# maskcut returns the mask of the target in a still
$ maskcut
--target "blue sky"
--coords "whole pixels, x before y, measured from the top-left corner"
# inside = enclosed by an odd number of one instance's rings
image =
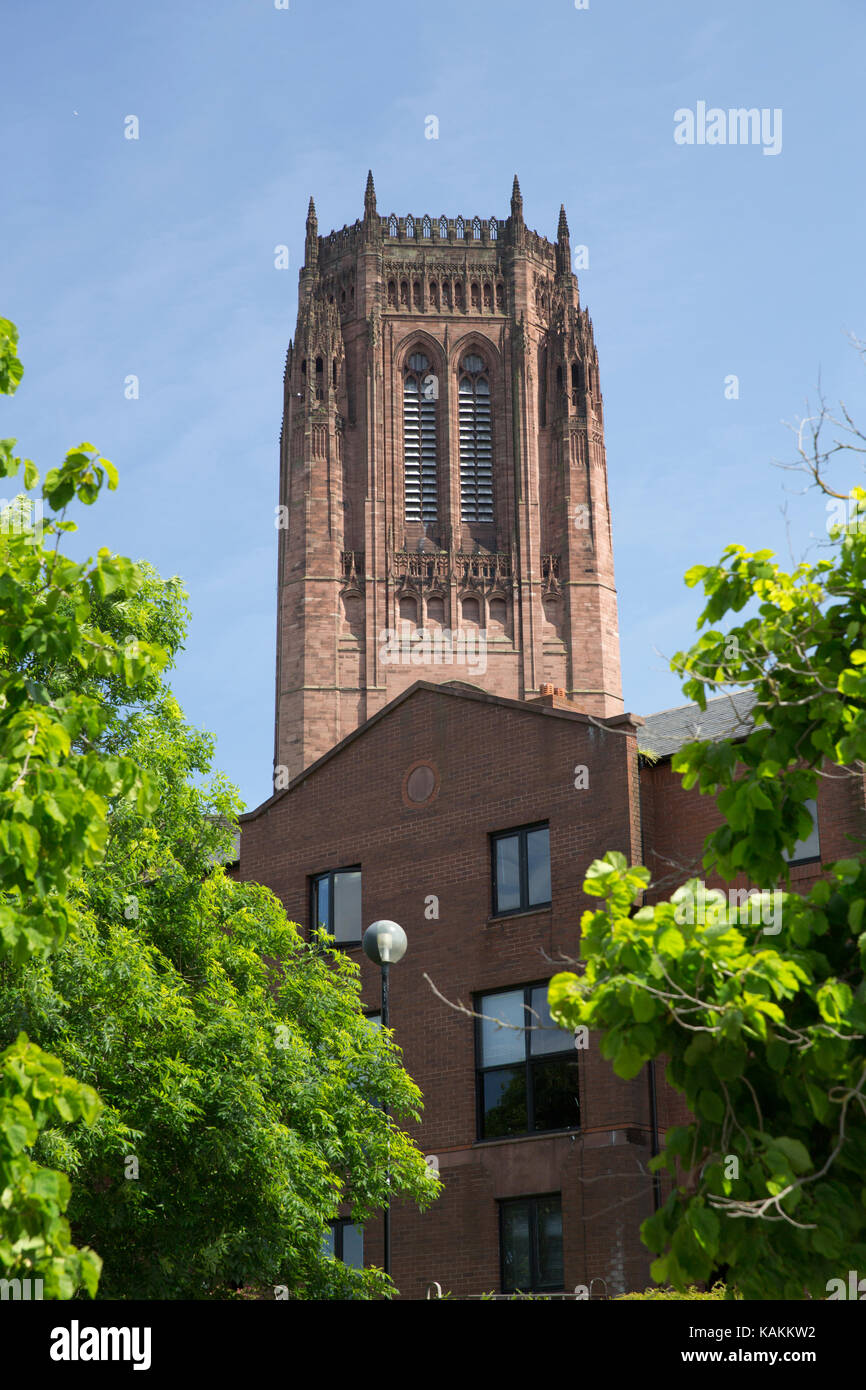
[[[359,217],[367,168],[374,168],[380,212],[507,215],[512,177],[519,172],[528,224],[553,239],[560,202],[568,211],[572,240],[590,248],[579,291],[593,318],[601,367],[627,709],[646,713],[683,702],[664,658],[691,641],[700,598],[681,581],[690,564],[712,562],[730,540],[800,558],[825,536],[825,503],[772,463],[793,456],[787,422],[803,414],[818,381],[864,422],[863,369],[846,334],[866,335],[863,70],[866,11],[861,0],[736,0],[701,6],[690,0],[594,0],[580,12],[571,0],[483,0],[405,5],[337,0],[199,0],[122,5],[113,0],[28,0],[3,14],[6,107],[0,224],[0,313],[19,323],[25,377],[16,399],[2,404],[3,428],[44,471],[71,445],[89,439],[121,469],[121,488],[83,517],[77,549],[105,544],[185,579],[194,619],[172,683],[190,721],[217,734],[217,760],[253,807],[271,792],[278,446],[284,354],[294,327],[307,198],[315,194],[321,233]],[[772,157],[756,146],[676,145],[673,112],[698,105],[782,109],[782,152]],[[860,480],[855,458],[836,471],[844,491]],[[290,270],[274,269],[274,246],[290,246]],[[124,117],[139,117],[140,139],[124,139]],[[127,375],[139,376],[139,400],[124,399]],[[439,140],[424,139],[427,115],[439,117]],[[724,398],[727,375],[739,376],[739,400]]]

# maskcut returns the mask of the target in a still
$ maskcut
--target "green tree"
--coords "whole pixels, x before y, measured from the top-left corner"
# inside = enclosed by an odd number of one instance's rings
[[[92,505],[104,484],[116,486],[114,467],[83,443],[45,476],[40,501],[48,515],[37,517],[26,494],[0,506],[0,980],[12,984],[29,961],[43,961],[67,939],[74,913],[70,893],[77,876],[98,864],[104,852],[108,805],[133,799],[141,811],[149,804],[151,788],[132,758],[101,753],[97,745],[107,719],[100,701],[80,689],[51,691],[39,673],[57,664],[91,673],[95,680],[122,679],[129,688],[166,660],[161,650],[144,644],[137,652],[126,651],[89,619],[90,608],[119,587],[134,595],[139,580],[134,565],[104,550],[94,559],[78,565],[59,554],[60,535],[76,528],[64,515],[73,498]],[[64,1173],[42,1167],[30,1153],[40,1134],[80,1120],[93,1124],[101,1105],[93,1089],[66,1076],[60,1063],[15,1029],[0,1057],[0,1264],[4,1278],[41,1280],[43,1297],[69,1297],[81,1286],[93,1295],[101,1266],[96,1253],[73,1245],[66,1215],[71,1189]],[[13,394],[22,378],[15,326],[0,318],[0,393]],[[32,490],[41,482],[33,463],[14,455],[15,440],[1,439],[0,477],[13,477],[22,469],[25,489]]]
[[[749,687],[754,691],[753,728],[740,739],[687,744],[672,760],[685,785],[715,797],[724,822],[706,841],[704,866],[728,881],[739,875],[780,897],[735,908],[694,877],[665,901],[640,906],[651,875],[613,852],[591,865],[583,889],[601,902],[582,917],[582,971],[558,974],[550,984],[551,1012],[566,1028],[584,1024],[601,1031],[601,1049],[620,1077],[632,1078],[649,1059],[668,1057],[667,1078],[685,1095],[695,1120],[668,1133],[665,1151],[654,1162],[674,1179],[668,1201],[641,1227],[642,1240],[656,1254],[652,1277],[681,1290],[726,1265],[728,1284],[752,1299],[827,1297],[829,1281],[866,1268],[866,922],[866,857],[859,843],[843,861],[824,866],[826,877],[804,896],[788,891],[787,853],[812,827],[805,805],[821,776],[863,776],[866,746],[866,492],[856,487],[846,501],[846,521],[832,529],[829,555],[784,573],[768,550],[755,553],[730,545],[717,565],[695,567],[685,578],[706,593],[699,640],[671,664],[685,675],[684,693],[704,707],[707,691]],[[724,634],[717,625],[739,617]]]
[[[396,1120],[419,1117],[420,1093],[402,1069],[392,1037],[369,1025],[360,1006],[359,969],[324,938],[306,944],[274,895],[258,885],[233,883],[220,865],[231,852],[238,793],[210,768],[213,740],[189,727],[160,673],[182,644],[187,612],[180,584],[101,552],[98,564],[112,567],[114,584],[91,583],[70,569],[47,617],[33,621],[35,647],[2,654],[10,678],[29,681],[40,710],[84,709],[90,722],[71,737],[63,771],[108,767],[94,810],[94,847],[67,862],[61,922],[58,889],[49,892],[54,951],[20,950],[0,967],[0,1040],[26,1030],[102,1099],[90,1126],[45,1125],[33,1156],[73,1177],[68,1213],[74,1234],[97,1247],[104,1263],[99,1295],[112,1298],[224,1298],[232,1285],[285,1286],[295,1298],[368,1297],[391,1291],[381,1270],[353,1271],[325,1255],[326,1224],[347,1204],[356,1222],[372,1218],[390,1197],[405,1196],[424,1206],[438,1193],[438,1182]],[[99,632],[99,650],[117,658],[82,661],[71,636]],[[38,568],[20,577],[21,605],[37,603],[43,582]],[[71,635],[69,644],[46,643],[39,634],[55,624]],[[68,565],[46,551],[44,565]]]

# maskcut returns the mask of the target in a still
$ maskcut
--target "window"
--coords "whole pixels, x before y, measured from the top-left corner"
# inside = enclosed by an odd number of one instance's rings
[[[467,522],[493,522],[492,454],[492,423],[490,389],[484,362],[478,354],[469,354],[462,360],[459,384],[459,438],[462,521]]]
[[[500,1203],[501,1288],[504,1293],[562,1290],[563,1285],[562,1225],[561,1196],[557,1194]]]
[[[436,522],[438,514],[437,447],[437,403],[436,378],[430,371],[430,361],[424,353],[416,352],[410,355],[404,379],[403,420],[404,442],[404,480],[405,520],[410,521]]]
[[[782,855],[789,864],[796,864],[820,859],[820,844],[816,801],[810,798],[803,803],[811,818],[813,827],[811,834],[804,840],[797,841],[790,855],[784,850]]]
[[[479,626],[480,622],[480,608],[478,599],[471,597],[462,599],[461,605],[462,623]]]
[[[336,943],[351,944],[361,942],[361,869],[357,867],[330,872],[317,876],[313,880],[312,920],[314,925],[324,927],[335,939]]]
[[[500,916],[510,913],[526,911],[538,906],[549,905],[551,898],[549,828],[545,825],[524,828],[495,835],[492,840],[493,858],[493,916]]]
[[[363,1228],[347,1220],[338,1220],[331,1223],[329,1232],[325,1235],[324,1242],[325,1253],[354,1269],[363,1269]]]
[[[496,598],[492,598],[489,604],[489,617],[491,625],[495,628],[504,630],[507,623],[507,604],[504,599]]]
[[[579,1127],[578,1059],[571,1033],[556,1026],[550,1016],[546,983],[483,995],[476,1002],[476,1011],[484,1017],[477,1019],[477,1094],[479,1139],[484,1140]]]
[[[434,624],[441,627],[445,626],[445,613],[444,602],[443,598],[433,597],[427,600],[426,611],[427,620],[428,624]]]

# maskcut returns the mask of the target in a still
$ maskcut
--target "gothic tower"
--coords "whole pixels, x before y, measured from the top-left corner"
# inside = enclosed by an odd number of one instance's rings
[[[516,176],[509,219],[378,215],[372,173],[368,176],[362,220],[319,237],[314,202],[309,204],[296,333],[287,353],[281,450],[275,765],[282,786],[417,679],[464,681],[515,700],[537,697],[546,684],[563,689],[583,712],[607,717],[622,711],[617,614],[598,363],[591,320],[580,305],[564,207],[554,244],[527,228]]]

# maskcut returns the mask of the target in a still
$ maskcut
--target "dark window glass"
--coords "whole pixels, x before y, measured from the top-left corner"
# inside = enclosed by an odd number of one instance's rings
[[[318,876],[313,881],[313,926],[323,926],[334,938],[337,943],[353,943],[361,941],[361,870],[357,868],[335,871]]]
[[[571,1033],[555,1025],[549,1013],[546,983],[480,996],[476,1002],[476,1012],[482,1015],[477,1024],[477,1067],[479,1138],[483,1140],[580,1127],[578,1062]]]
[[[351,1267],[357,1269],[363,1269],[363,1228],[345,1219],[332,1222],[323,1242],[325,1253]]]
[[[558,1194],[503,1202],[500,1207],[500,1227],[502,1292],[537,1292],[561,1290],[563,1285],[562,1228],[561,1199]]]
[[[527,832],[526,839],[528,904],[549,902],[551,898],[549,828],[544,828]]]
[[[519,847],[519,836],[500,837],[495,843],[496,861],[496,900],[494,908],[495,913],[521,909]]]
[[[493,868],[493,915],[496,916],[549,904],[551,900],[549,830],[547,826],[521,829],[493,836],[494,861]]]

